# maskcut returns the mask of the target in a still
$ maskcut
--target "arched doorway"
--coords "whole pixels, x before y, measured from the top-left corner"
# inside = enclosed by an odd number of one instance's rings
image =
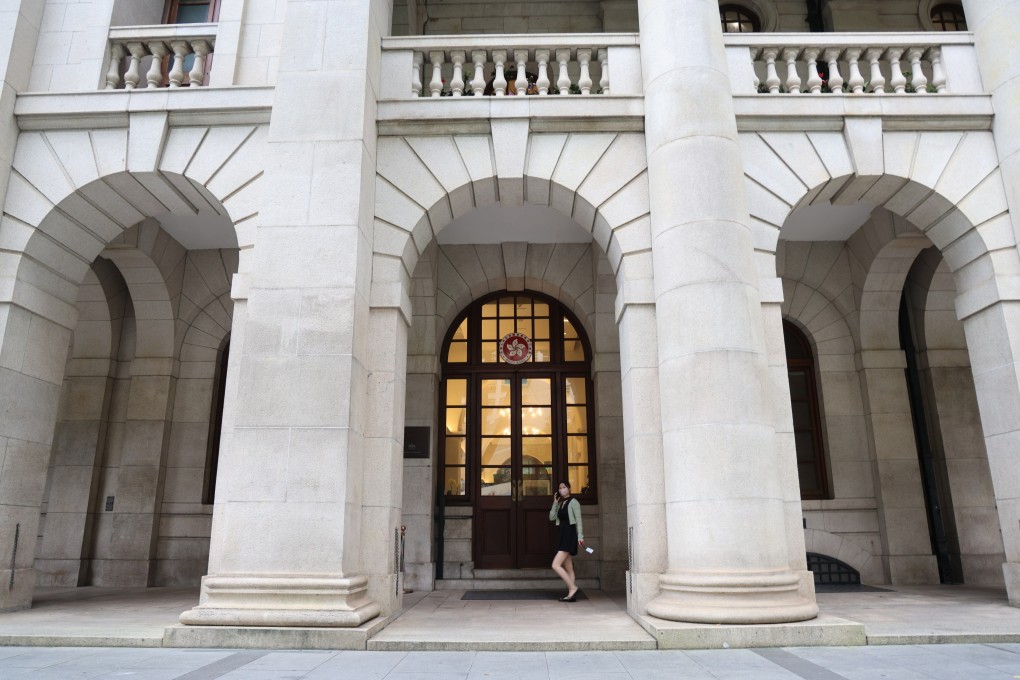
[[[558,480],[567,479],[582,504],[596,502],[594,431],[590,344],[578,320],[557,301],[536,292],[492,294],[473,303],[455,319],[443,343],[440,421],[440,493],[446,506],[473,506],[472,555],[476,569],[542,568],[549,563],[553,542],[548,513]],[[515,356],[509,349],[515,338],[526,348]]]

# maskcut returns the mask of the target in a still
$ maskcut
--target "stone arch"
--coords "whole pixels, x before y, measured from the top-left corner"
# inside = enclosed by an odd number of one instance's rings
[[[373,300],[398,305],[424,249],[450,222],[476,208],[498,203],[505,206],[532,204],[550,207],[577,222],[605,252],[614,274],[618,274],[626,257],[634,260],[651,249],[646,157],[643,135],[636,133],[530,133],[526,122],[493,123],[492,135],[421,137],[384,137],[379,139],[373,272]],[[652,268],[643,265],[646,277]],[[518,240],[508,233],[507,242]]]
[[[966,291],[993,278],[997,268],[1012,266],[1017,258],[1005,194],[990,132],[883,132],[878,119],[871,121],[848,121],[845,132],[788,132],[740,134],[740,141],[745,161],[745,179],[756,249],[764,259],[760,268],[763,277],[776,270],[771,261],[783,227],[793,210],[810,206],[866,204],[900,215],[938,247]]]
[[[24,132],[19,135],[2,215],[6,249],[11,252],[7,267],[15,279],[0,299],[0,332],[5,356],[12,357],[0,367],[0,411],[9,414],[0,428],[0,441],[17,440],[30,453],[31,463],[24,468],[26,488],[35,488],[34,478],[45,479],[67,349],[77,317],[75,306],[78,288],[92,262],[109,246],[112,253],[130,242],[117,239],[150,217],[201,216],[232,223],[237,245],[245,252],[252,247],[261,198],[259,194],[266,126],[172,127],[166,114],[130,114],[127,128],[118,129]],[[157,301],[140,296],[154,317],[139,323],[139,332],[151,332],[152,352],[172,361],[177,332],[173,320],[176,296],[160,295]],[[43,485],[33,497],[0,497],[0,527],[20,526],[25,535],[35,535]],[[21,549],[11,577],[15,585],[0,597],[0,608],[29,605],[34,582],[34,549]],[[171,262],[181,254],[154,230],[141,226],[135,252],[149,251],[150,275],[166,265],[177,276]],[[157,389],[171,400],[172,375],[135,376],[162,383]],[[151,284],[138,280],[138,290]],[[157,371],[157,363],[150,362],[148,370]],[[148,408],[145,417],[160,415]],[[112,257],[127,259],[126,251]]]
[[[266,126],[168,127],[166,116],[133,117],[129,129],[26,132],[19,136],[2,219],[15,235],[20,256],[17,278],[22,297],[31,297],[34,290],[61,307],[61,322],[74,319],[65,305],[90,263],[125,231],[148,218],[167,215],[220,217],[232,222],[238,247],[244,250],[252,248],[259,207],[259,192]],[[63,273],[55,278],[49,268]]]
[[[471,300],[497,286],[512,290],[532,288],[561,300],[578,315],[596,346],[609,354],[596,379],[596,399],[608,409],[622,410],[616,320],[621,300],[652,305],[651,242],[644,135],[633,133],[533,133],[525,121],[493,121],[491,135],[381,137],[378,146],[370,315],[384,336],[401,338],[408,323],[411,347],[422,347],[403,365],[404,344],[397,345],[397,360],[372,366],[373,378],[386,388],[370,385],[369,399],[378,392],[408,425],[434,425],[433,398],[438,386],[434,360],[449,323]],[[559,211],[589,233],[594,244],[526,244],[509,232],[496,257],[490,248],[460,246],[450,249],[457,280],[440,284],[433,273],[440,251],[436,237],[451,222],[477,208],[497,204],[504,206],[540,205]],[[614,450],[614,458],[600,459],[600,483],[620,490],[617,499],[600,498],[606,535],[614,537],[601,544],[604,572],[618,573],[621,587],[626,557],[622,416],[614,415],[598,431],[600,451]],[[413,494],[403,500],[402,521],[423,536],[431,535],[432,497]],[[596,286],[546,275],[554,258],[566,268],[586,258],[599,264],[591,274]],[[431,489],[427,467],[405,468],[405,486]],[[428,557],[410,559],[408,572],[429,581]],[[453,293],[436,299],[437,288]],[[402,396],[406,376],[407,399]],[[621,290],[630,283],[627,297]]]
[[[871,433],[882,527],[883,558],[892,582],[937,582],[938,578],[923,529],[924,519],[916,462],[893,442],[913,440],[903,381],[904,356],[898,342],[897,316],[902,283],[915,256],[931,244],[937,245],[956,281],[956,314],[964,321],[1008,561],[1020,553],[1020,531],[1016,531],[1016,492],[1009,469],[1016,430],[1017,413],[1000,405],[1018,391],[1011,356],[1011,306],[1000,304],[1016,298],[1009,284],[1018,268],[1016,244],[991,134],[985,131],[927,132],[882,131],[882,119],[847,119],[844,132],[741,134],[747,190],[760,275],[767,280],[777,271],[773,259],[782,228],[795,208],[865,203],[872,208],[871,220],[856,235],[828,234],[816,240],[847,240],[857,309],[861,309],[858,325],[866,412]],[[907,503],[898,489],[905,483],[918,489]]]
[[[616,294],[615,282],[610,277],[598,278],[598,268],[609,266],[604,253],[590,243],[546,244],[513,243],[497,245],[480,245],[432,246],[440,275],[433,288],[437,301],[436,343],[441,343],[444,334],[456,316],[476,298],[487,293],[521,288],[545,293],[559,300],[579,319],[597,351],[615,351],[618,347],[617,342],[607,347],[608,338],[604,337],[598,343],[596,329],[613,321],[612,297]],[[413,278],[420,279],[425,275],[425,265],[432,261],[430,257],[419,261]],[[506,271],[517,268],[524,276],[509,277]]]

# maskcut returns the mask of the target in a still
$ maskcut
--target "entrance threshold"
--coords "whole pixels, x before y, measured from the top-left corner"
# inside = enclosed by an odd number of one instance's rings
[[[368,641],[368,650],[389,651],[529,651],[649,650],[658,648],[655,639],[641,628],[627,612],[624,594],[608,594],[598,590],[585,590],[586,599],[571,603],[560,603],[553,594],[544,599],[485,600],[464,598],[466,590],[440,590],[405,597],[406,609],[400,616]],[[557,580],[556,591],[563,590],[562,583]],[[409,597],[418,597],[417,603],[410,604]]]
[[[550,568],[537,568],[533,569],[472,569],[468,578],[442,579],[435,580],[435,589],[443,591],[509,590],[557,590],[565,588],[563,582]],[[577,578],[577,584],[581,589],[593,591],[600,590],[600,582],[598,578]]]

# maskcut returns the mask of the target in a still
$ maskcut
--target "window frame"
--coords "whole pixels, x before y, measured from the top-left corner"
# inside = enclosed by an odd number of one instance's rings
[[[216,362],[216,370],[213,377],[213,387],[214,391],[211,403],[210,424],[207,441],[206,473],[202,500],[203,504],[215,504],[215,490],[221,441],[222,427],[229,359],[230,341],[231,336],[229,332],[222,342]]]
[[[177,18],[181,4],[181,0],[166,0],[163,13],[162,23],[165,25],[177,25]],[[206,21],[197,23],[212,23],[218,21],[220,0],[208,0],[208,8]],[[186,5],[191,3],[184,2]]]
[[[806,494],[801,490],[801,500],[827,500],[833,498],[832,494],[828,464],[828,456],[823,435],[818,375],[813,347],[807,334],[794,323],[787,319],[783,319],[784,347],[789,375],[794,370],[803,371],[806,375],[806,380],[808,393],[807,399],[812,425],[812,438],[817,454],[814,461],[815,479],[819,492]],[[806,358],[791,358],[785,339],[792,336]],[[798,455],[798,488],[801,489],[799,468],[800,460]],[[791,392],[791,422],[792,418],[793,397]]]

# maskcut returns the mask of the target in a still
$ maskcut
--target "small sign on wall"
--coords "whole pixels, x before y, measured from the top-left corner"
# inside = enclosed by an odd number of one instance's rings
[[[430,456],[430,426],[406,426],[404,434],[404,459],[428,459]]]

